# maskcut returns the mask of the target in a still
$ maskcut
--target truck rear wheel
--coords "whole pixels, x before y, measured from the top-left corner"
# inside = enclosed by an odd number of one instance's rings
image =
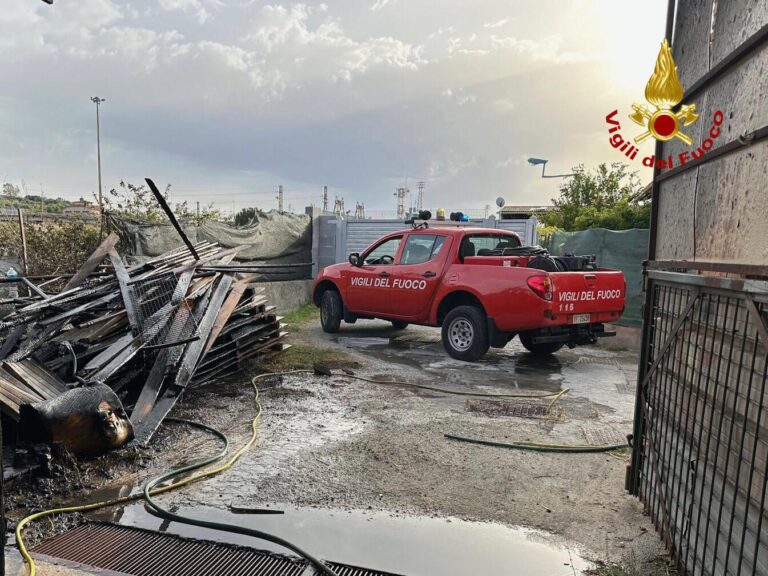
[[[339,294],[336,290],[329,289],[324,292],[321,301],[320,311],[321,321],[321,325],[324,332],[329,333],[335,333],[339,331],[340,326],[343,315],[343,308],[341,298]]]
[[[487,319],[483,310],[475,306],[463,305],[451,310],[446,316],[442,324],[442,342],[447,353],[454,358],[465,361],[476,361],[485,355],[489,348],[489,343]]]
[[[549,355],[558,351],[563,347],[564,343],[560,342],[542,343],[534,343],[532,342],[534,335],[532,332],[523,332],[519,335],[522,344],[528,351],[536,355]]]

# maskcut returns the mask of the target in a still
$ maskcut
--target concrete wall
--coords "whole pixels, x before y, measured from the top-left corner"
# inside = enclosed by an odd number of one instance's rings
[[[724,261],[749,264],[768,264],[768,195],[765,190],[768,185],[768,140],[764,140],[683,173],[661,183],[657,235],[657,259],[684,259],[708,261]],[[713,0],[679,0],[672,47],[682,84],[686,89],[715,66],[734,49],[768,22],[768,2],[751,0],[717,0],[713,22]],[[721,134],[715,141],[714,150],[743,135],[768,125],[768,44],[725,74],[705,91],[686,103],[695,103],[700,116],[695,124],[683,130],[695,140],[691,148],[676,139],[663,144],[663,158],[696,149],[708,135],[715,110],[721,110],[725,116]]]
[[[295,280],[291,281],[285,281],[258,283],[265,288],[265,294],[268,299],[270,304],[276,306],[278,313],[284,313],[294,311],[310,301],[311,280]]]

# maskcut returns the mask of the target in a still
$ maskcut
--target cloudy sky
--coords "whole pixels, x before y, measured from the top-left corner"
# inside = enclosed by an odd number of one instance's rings
[[[425,205],[478,210],[503,195],[508,204],[546,204],[556,193],[559,180],[544,180],[524,160],[531,155],[550,159],[549,173],[623,158],[608,145],[604,116],[613,109],[628,110],[630,102],[641,100],[663,36],[665,1],[571,0],[330,0],[320,3],[273,3],[255,0],[56,0],[51,7],[38,0],[3,0],[0,16],[0,179],[20,184],[23,179],[29,192],[68,198],[90,197],[97,187],[94,95],[102,96],[102,149],[105,190],[123,179],[136,182],[149,175],[159,183],[172,183],[173,200],[212,202],[225,211],[250,205],[276,207],[274,189],[282,182],[286,200],[295,209],[321,201],[322,184],[345,199],[347,209],[365,201],[367,213],[395,210],[394,189],[403,182],[426,181]]]

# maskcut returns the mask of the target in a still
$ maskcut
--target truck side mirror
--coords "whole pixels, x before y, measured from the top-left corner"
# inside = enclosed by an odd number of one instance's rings
[[[361,263],[360,257],[359,253],[351,253],[348,259],[350,264],[354,266],[359,266]]]

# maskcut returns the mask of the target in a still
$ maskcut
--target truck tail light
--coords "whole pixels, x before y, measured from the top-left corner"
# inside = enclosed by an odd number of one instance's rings
[[[533,276],[528,278],[527,283],[529,287],[536,295],[545,300],[551,301],[553,296],[552,291],[552,284],[550,278],[547,276]]]

